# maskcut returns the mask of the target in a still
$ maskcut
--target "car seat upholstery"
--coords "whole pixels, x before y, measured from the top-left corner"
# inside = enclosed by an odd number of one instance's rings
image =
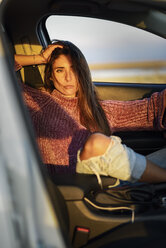
[[[45,65],[30,65],[32,66],[27,66],[21,69],[20,71],[22,82],[27,84],[35,88],[39,88],[43,87],[44,81],[44,73]],[[42,48],[40,45],[37,45],[31,44],[30,39],[29,41],[28,37],[22,37],[15,46],[15,50],[16,54],[31,55],[39,54],[41,52]]]

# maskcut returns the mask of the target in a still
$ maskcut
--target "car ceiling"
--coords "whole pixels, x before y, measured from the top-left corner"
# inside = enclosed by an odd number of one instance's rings
[[[44,16],[51,14],[58,14],[84,16],[102,18],[106,19],[120,22],[124,23],[144,29],[148,30],[157,34],[161,35],[162,37],[166,37],[166,1],[138,0],[25,0],[2,0],[1,16],[1,20],[5,29],[6,29],[9,36],[12,40],[21,35],[25,34],[25,36],[29,35],[34,36],[34,44],[38,42],[36,35],[36,26],[39,20]],[[161,11],[163,14],[158,15]]]

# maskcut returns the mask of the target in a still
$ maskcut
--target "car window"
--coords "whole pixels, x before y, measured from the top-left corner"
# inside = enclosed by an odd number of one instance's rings
[[[51,41],[55,39],[69,40],[79,47],[85,56],[90,67],[93,81],[102,82],[113,82],[146,83],[166,83],[166,40],[158,36],[137,28],[115,22],[92,18],[72,16],[54,15],[48,17],[45,24],[49,37]]]

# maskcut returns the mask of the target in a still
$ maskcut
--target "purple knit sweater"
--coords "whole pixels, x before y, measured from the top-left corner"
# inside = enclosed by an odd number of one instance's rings
[[[77,152],[83,145],[90,133],[90,131],[80,124],[79,112],[77,108],[78,101],[77,97],[71,98],[67,98],[55,90],[50,94],[46,92],[40,91],[24,85],[24,98],[30,112],[31,117],[35,130],[36,137],[40,152],[44,163],[51,174],[58,173],[75,173],[77,157]],[[166,120],[163,120],[164,110],[164,99],[166,91],[159,93],[155,93],[148,99],[132,101],[121,101],[109,100],[101,101],[101,104],[105,112],[112,131],[133,130],[141,130],[164,129],[166,126]]]

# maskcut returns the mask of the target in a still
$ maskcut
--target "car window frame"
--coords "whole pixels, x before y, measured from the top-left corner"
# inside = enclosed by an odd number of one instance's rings
[[[50,44],[52,43],[51,39],[50,38],[49,33],[46,27],[46,22],[48,18],[52,15],[59,15],[64,16],[79,17],[76,15],[70,15],[50,13],[51,14],[46,15],[42,18],[40,20],[38,23],[37,27],[36,31],[37,30],[38,39],[39,39],[41,45],[45,48]],[[165,85],[166,80],[164,78],[163,82],[156,83],[156,82],[151,83],[152,82],[136,82],[138,81],[132,82],[134,81],[130,82],[126,81],[127,82],[121,81],[109,81],[97,80],[97,81],[93,79],[93,82],[97,82],[98,84],[103,82],[104,83],[112,83],[119,84],[124,83],[122,84],[127,84],[129,83],[133,85],[134,84],[145,84],[145,85],[150,83],[151,85]],[[107,21],[111,21],[126,25],[131,26],[131,25],[125,23],[112,20],[108,19],[93,17],[90,18],[105,20]],[[153,32],[149,32],[152,34],[164,39],[164,37]],[[148,32],[150,31],[146,30],[145,30],[141,27],[136,27],[133,25],[132,27],[140,29],[144,31]],[[88,17],[86,16],[79,16],[82,17]],[[166,72],[165,75],[163,76],[166,76]],[[166,67],[165,68],[166,70]],[[130,68],[129,69],[130,71]]]

